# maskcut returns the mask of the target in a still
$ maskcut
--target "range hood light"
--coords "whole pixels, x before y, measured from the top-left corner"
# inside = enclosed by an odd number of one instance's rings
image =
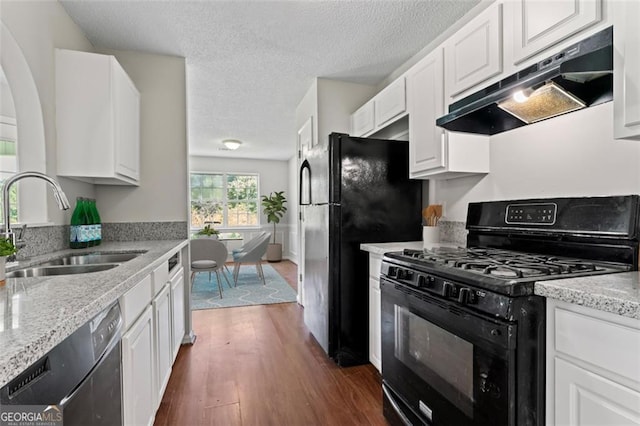
[[[527,101],[532,93],[533,93],[533,90],[529,89],[524,89],[526,90],[520,90],[516,91],[513,95],[513,100],[519,103],[523,103]]]
[[[586,105],[582,100],[571,94],[555,83],[551,81],[533,92],[525,102],[519,102],[509,98],[502,102],[498,102],[498,107],[526,123],[529,124],[570,112],[578,110],[586,107]]]

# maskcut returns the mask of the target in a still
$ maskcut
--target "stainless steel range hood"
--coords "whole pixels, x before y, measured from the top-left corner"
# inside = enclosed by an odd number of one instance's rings
[[[491,135],[506,131],[590,106],[596,105],[613,100],[613,27],[604,30],[484,89],[460,100],[450,105],[448,114],[436,120],[438,126],[453,131]]]

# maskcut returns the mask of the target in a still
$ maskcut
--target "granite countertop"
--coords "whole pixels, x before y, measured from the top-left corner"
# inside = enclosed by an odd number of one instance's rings
[[[538,295],[611,313],[640,320],[640,271],[617,273],[585,277],[569,278],[536,282],[534,292]]]
[[[157,241],[108,242],[96,247],[77,250],[64,250],[40,256],[14,264],[8,264],[8,271],[30,266],[66,255],[99,252],[146,252],[139,256],[110,270],[85,274],[26,278],[8,278],[5,285],[0,288],[0,385],[1,387],[92,318],[115,301],[174,253],[188,244],[188,240],[159,240]]]

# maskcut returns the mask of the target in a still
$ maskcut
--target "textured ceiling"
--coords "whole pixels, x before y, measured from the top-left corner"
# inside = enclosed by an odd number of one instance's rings
[[[295,151],[295,109],[316,76],[375,85],[424,47],[474,6],[480,0],[364,1],[240,1],[79,1],[61,0],[62,5],[95,47],[137,51],[186,57],[187,68],[189,145],[191,155],[208,155],[240,158],[289,159]],[[221,151],[221,141],[228,138],[243,140],[243,146],[236,151]]]

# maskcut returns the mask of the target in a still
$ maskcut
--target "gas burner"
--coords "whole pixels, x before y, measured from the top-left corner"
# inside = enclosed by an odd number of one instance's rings
[[[431,264],[435,267],[444,267],[462,270],[499,279],[512,279],[531,278],[555,275],[569,276],[589,272],[596,272],[604,270],[603,267],[587,260],[576,259],[499,249],[473,247],[469,248],[445,248],[441,247],[422,251],[405,249],[401,256],[415,262]]]

